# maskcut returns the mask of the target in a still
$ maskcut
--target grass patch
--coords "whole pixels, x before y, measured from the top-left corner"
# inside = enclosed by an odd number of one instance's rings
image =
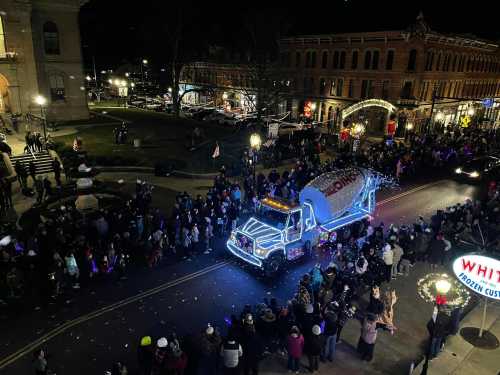
[[[97,165],[115,165],[153,166],[157,163],[165,163],[172,164],[176,169],[187,170],[195,172],[206,172],[218,169],[222,164],[229,165],[238,161],[241,151],[246,139],[244,135],[230,128],[183,118],[176,118],[171,115],[134,109],[109,109],[108,114],[130,121],[127,145],[115,145],[113,131],[116,125],[110,125],[105,123],[101,126],[96,126],[81,130],[77,135],[83,140],[83,147],[94,160]],[[203,131],[203,143],[194,151],[190,151],[190,139],[196,126]],[[62,143],[67,147],[71,148],[75,135],[56,137],[57,142]],[[221,157],[214,161],[211,157],[217,140],[221,150]],[[134,148],[133,139],[141,139],[141,148]]]

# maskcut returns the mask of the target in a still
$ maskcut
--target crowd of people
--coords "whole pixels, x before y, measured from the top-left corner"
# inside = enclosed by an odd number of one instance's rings
[[[90,216],[83,216],[71,204],[53,209],[43,222],[38,215],[33,217],[34,229],[5,237],[0,242],[1,261],[0,300],[5,301],[24,296],[33,301],[35,309],[44,308],[59,296],[90,285],[94,279],[124,279],[129,262],[155,267],[165,258],[190,260],[193,256],[211,253],[216,238],[225,236],[236,227],[243,213],[255,211],[259,199],[265,196],[277,197],[287,200],[297,200],[299,192],[309,181],[323,173],[356,164],[369,167],[400,178],[413,175],[427,165],[441,166],[450,165],[464,157],[490,152],[497,145],[483,132],[467,134],[443,134],[436,137],[410,136],[410,146],[397,143],[381,143],[359,153],[341,152],[332,160],[321,162],[314,141],[302,144],[301,157],[291,169],[282,173],[273,170],[266,175],[259,172],[254,182],[251,164],[245,170],[242,185],[230,180],[223,168],[205,197],[178,193],[170,218],[151,205],[151,186],[143,181],[137,181],[135,198],[117,208],[101,210]],[[196,366],[201,373],[214,374],[220,367],[229,373],[235,373],[241,368],[246,373],[258,373],[258,364],[264,352],[275,352],[288,355],[288,370],[297,371],[302,354],[308,355],[310,371],[318,370],[319,360],[334,360],[336,342],[340,340],[342,328],[351,318],[361,320],[362,332],[358,346],[361,358],[368,361],[372,359],[378,330],[383,329],[391,333],[395,330],[393,306],[398,299],[390,285],[392,279],[408,275],[415,262],[426,260],[434,267],[451,259],[454,248],[449,245],[461,239],[476,238],[481,224],[486,235],[499,229],[500,198],[494,185],[487,202],[469,202],[437,212],[427,224],[422,217],[412,225],[397,227],[371,226],[367,221],[360,221],[336,233],[319,249],[328,258],[327,267],[317,266],[301,279],[296,296],[282,307],[274,300],[255,306],[246,306],[242,314],[231,318],[227,336],[223,339],[217,328],[209,326],[198,336],[200,345],[189,345],[175,336],[140,340],[139,362],[144,374],[180,374],[188,366]],[[28,176],[17,167],[20,186],[28,186]],[[454,332],[435,328],[436,321],[440,324],[447,319],[440,318],[428,326],[434,332]],[[360,295],[369,289],[371,296],[368,304],[362,304]],[[5,206],[13,203],[7,194],[2,194]],[[47,193],[41,193],[39,203],[46,199]],[[35,190],[39,179],[32,175]],[[438,316],[449,313],[441,307]],[[124,371],[121,363],[113,371]],[[492,248],[500,249],[497,242]]]

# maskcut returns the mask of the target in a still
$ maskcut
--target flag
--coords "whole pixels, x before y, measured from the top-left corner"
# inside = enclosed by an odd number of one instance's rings
[[[216,142],[216,146],[212,156],[213,160],[214,159],[220,156],[220,149],[218,143],[219,142]]]

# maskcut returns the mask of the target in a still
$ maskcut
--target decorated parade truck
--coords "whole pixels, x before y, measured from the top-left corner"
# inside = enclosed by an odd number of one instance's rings
[[[322,174],[306,185],[299,194],[299,203],[292,203],[268,197],[261,200],[255,214],[242,225],[233,230],[227,243],[227,247],[231,253],[245,261],[264,270],[268,274],[276,273],[284,264],[306,255],[311,255],[314,247],[323,239],[328,238],[330,233],[354,222],[369,217],[375,209],[375,192],[380,185],[387,181],[382,175],[366,169],[358,168],[350,168]]]

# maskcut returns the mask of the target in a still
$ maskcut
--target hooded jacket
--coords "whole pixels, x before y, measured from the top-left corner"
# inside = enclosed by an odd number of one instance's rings
[[[301,334],[293,333],[288,336],[287,341],[287,350],[290,356],[294,358],[301,358],[303,353],[304,343],[304,338]]]
[[[223,358],[223,363],[226,368],[236,368],[239,363],[239,358],[243,355],[243,351],[241,345],[234,340],[233,339],[225,341],[221,348],[221,353],[220,353]]]

